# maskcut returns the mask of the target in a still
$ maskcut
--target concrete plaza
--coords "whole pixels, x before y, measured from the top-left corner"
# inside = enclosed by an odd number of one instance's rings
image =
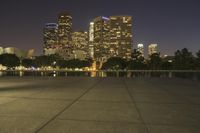
[[[78,77],[2,77],[0,79],[0,133],[200,133],[200,82],[191,80],[172,78],[174,79],[162,78],[100,78]]]

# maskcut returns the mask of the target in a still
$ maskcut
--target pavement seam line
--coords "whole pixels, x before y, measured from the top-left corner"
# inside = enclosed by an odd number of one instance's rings
[[[43,125],[34,132],[37,133],[39,132],[50,123],[54,120],[65,111],[78,101],[80,100],[78,99],[80,99],[91,90],[103,80],[100,79],[90,87],[84,92],[76,99],[73,101],[63,109],[59,112],[53,117],[49,120]]]
[[[132,101],[132,102],[134,105],[138,113],[141,120],[142,120],[142,124],[145,126],[147,133],[151,133],[150,132],[145,122],[139,109],[132,94],[131,93],[127,84],[125,80],[125,79],[124,77],[123,82],[128,93]]]

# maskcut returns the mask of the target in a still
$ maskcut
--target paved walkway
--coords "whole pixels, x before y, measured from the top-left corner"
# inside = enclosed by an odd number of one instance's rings
[[[83,77],[59,78],[25,77],[21,78],[13,77],[0,77],[0,133],[200,133],[200,83],[197,81],[193,81],[180,79],[136,78],[131,79],[123,78],[89,78]]]

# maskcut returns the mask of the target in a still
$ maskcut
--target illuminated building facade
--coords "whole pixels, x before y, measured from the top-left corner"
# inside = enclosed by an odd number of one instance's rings
[[[87,56],[85,57],[89,57],[89,53],[88,38],[88,33],[83,31],[76,31],[78,32],[73,32],[72,35],[73,53],[75,53],[73,54],[78,53],[78,55],[82,55],[79,53],[85,53],[85,56],[83,57]],[[77,57],[81,57],[79,56],[74,56]],[[77,51],[79,52],[76,52]],[[80,52],[81,51],[83,52]]]
[[[58,37],[59,49],[61,49],[57,51],[63,51],[68,53],[61,54],[61,56],[64,55],[68,56],[63,58],[67,58],[72,52],[73,51],[72,46],[72,35],[71,37],[72,33],[72,17],[69,13],[65,12],[61,12],[58,16]],[[57,53],[60,54],[59,52]]]
[[[91,22],[89,28],[89,41],[92,42],[94,41],[94,22]]]
[[[156,44],[150,44],[148,47],[148,55],[150,56],[155,53],[158,53],[158,45]]]
[[[110,51],[109,51],[111,56],[114,57],[120,57],[126,59],[131,59],[132,40],[132,17],[130,16],[111,16],[110,19]]]
[[[43,32],[44,36],[43,39],[44,43],[44,47],[43,51],[44,55],[49,55],[57,53],[56,52],[57,47],[58,49],[58,35],[57,37],[58,29],[58,25],[55,23],[47,23],[44,28]]]
[[[83,31],[76,31],[78,32],[73,32],[72,35],[72,39],[73,49],[79,50],[88,51],[88,33]]]
[[[109,38],[110,40],[109,34],[110,26],[109,28],[110,24],[110,20],[109,22],[110,19],[105,17],[98,17],[93,20],[94,24],[94,58],[96,61],[100,61],[101,62],[106,61],[109,57]]]
[[[92,58],[93,60],[94,56],[94,22],[90,22],[89,31],[89,52],[90,58]]]
[[[70,14],[66,12],[61,12],[58,16],[58,24],[52,24],[54,23],[47,24],[44,30],[44,55],[58,54],[65,59],[70,59],[73,55],[75,50],[80,56],[81,50],[87,54],[86,58],[91,58],[98,62],[102,63],[106,61],[111,57],[120,57],[126,59],[131,59],[132,39],[132,16],[110,16],[109,18],[101,16],[96,18],[90,23],[89,28],[89,33],[81,32],[82,31],[72,33],[72,18]]]
[[[72,56],[71,54],[71,59],[73,59],[86,60],[88,57],[88,55],[85,51],[81,50],[74,50]]]
[[[4,53],[4,51],[3,47],[0,47],[0,55]]]
[[[144,45],[142,44],[138,44],[137,47],[137,51],[140,52],[142,57],[144,57]]]
[[[34,49],[24,50],[13,47],[8,47],[4,48],[0,47],[0,51],[1,53],[0,54],[15,54],[17,57],[22,58],[28,58],[29,59],[33,57],[34,55],[35,50]]]
[[[4,48],[4,53],[7,54],[15,54],[15,48],[13,47],[6,47],[8,48]]]

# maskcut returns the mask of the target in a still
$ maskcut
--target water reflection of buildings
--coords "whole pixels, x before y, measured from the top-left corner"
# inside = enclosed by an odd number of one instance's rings
[[[32,76],[30,75],[39,76],[43,76],[62,77],[78,76],[89,77],[149,77],[147,78],[153,77],[170,78],[178,76],[176,73],[180,73],[180,71],[156,70],[158,71],[148,70],[143,70],[137,71],[139,70],[133,71],[105,71],[101,70],[97,71],[59,71],[53,70],[51,71],[45,70],[36,71],[26,70],[21,71],[23,70],[18,71],[14,70],[7,70],[9,71],[0,70],[0,76]],[[186,71],[182,71],[181,74],[182,74],[186,76],[189,72],[193,78],[197,78],[197,73],[200,73],[200,72],[187,71],[186,69]],[[190,76],[189,78],[191,78]]]
[[[90,76],[91,77],[107,77],[107,73],[103,71],[91,71]]]

